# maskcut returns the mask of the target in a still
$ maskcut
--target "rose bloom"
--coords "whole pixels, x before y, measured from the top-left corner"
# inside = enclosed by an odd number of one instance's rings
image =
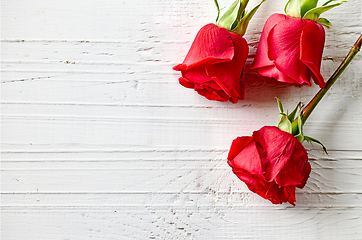
[[[244,64],[248,54],[248,46],[246,40],[242,37],[223,28],[219,27],[214,24],[208,24],[200,29],[183,63],[176,65],[173,69],[181,72],[182,76],[179,79],[180,84],[187,88],[192,88],[200,94],[210,100],[215,100],[224,102],[229,101],[235,104],[239,99],[243,99],[243,90],[241,80],[242,73]]]
[[[272,78],[281,82],[292,83],[300,85],[303,84],[311,85],[310,80],[312,77],[314,82],[322,88],[326,85],[320,72],[321,62],[325,39],[325,32],[322,25],[311,20],[305,20],[288,16],[281,14],[273,14],[266,22],[262,32],[255,58],[251,69],[255,69],[261,76]]]
[[[302,144],[292,135],[277,128],[272,126],[264,126],[259,130],[254,132],[252,136],[245,136],[236,138],[232,143],[228,157],[228,163],[238,178],[244,182],[251,191],[256,193],[262,197],[269,200],[275,204],[280,204],[284,202],[288,202],[293,205],[295,201],[295,187],[302,188],[305,186],[311,170],[306,151]]]

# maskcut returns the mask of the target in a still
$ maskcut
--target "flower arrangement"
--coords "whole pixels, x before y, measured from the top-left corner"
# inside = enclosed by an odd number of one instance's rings
[[[320,71],[325,38],[324,26],[331,27],[331,23],[326,18],[319,18],[322,13],[340,5],[346,1],[334,3],[334,0],[329,0],[321,6],[317,7],[318,0],[289,0],[284,8],[285,14],[273,14],[267,20],[263,29],[256,54],[251,69],[257,72],[260,76],[273,79],[279,82],[301,85],[311,85],[311,78],[321,89],[303,109],[299,103],[291,113],[285,113],[281,101],[277,98],[280,113],[276,126],[265,126],[258,130],[253,132],[252,136],[237,137],[232,143],[228,154],[227,161],[233,172],[252,191],[275,204],[287,202],[295,206],[295,188],[303,188],[306,184],[311,170],[311,166],[308,161],[308,154],[302,143],[306,141],[319,143],[327,153],[325,146],[318,140],[303,134],[303,127],[306,121],[319,102],[359,51],[362,43],[362,34],[357,40],[344,60],[326,83]],[[245,33],[249,22],[254,14],[265,0],[253,8],[248,14],[245,10],[249,0],[236,0],[220,19],[220,10],[217,1],[215,0],[218,12],[216,24],[208,24],[200,29],[183,63],[176,65],[173,70],[181,71],[180,84],[188,88],[192,88],[207,99],[234,103],[244,98],[244,91],[242,85],[241,78],[245,61],[248,54],[248,46],[246,40],[242,37]]]

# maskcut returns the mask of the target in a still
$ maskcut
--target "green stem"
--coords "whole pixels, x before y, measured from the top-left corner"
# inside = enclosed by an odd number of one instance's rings
[[[324,88],[320,89],[320,90],[314,97],[302,110],[301,115],[302,123],[304,124],[312,112],[323,97],[332,86],[345,69],[347,67],[354,57],[359,51],[361,47],[362,41],[362,33],[356,42],[352,47],[348,54],[340,65],[329,79],[326,84]],[[293,136],[298,130],[298,119],[295,119],[292,124]]]

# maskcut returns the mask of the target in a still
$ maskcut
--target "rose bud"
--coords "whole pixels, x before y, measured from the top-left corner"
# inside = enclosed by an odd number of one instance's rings
[[[248,55],[248,46],[246,40],[242,37],[245,33],[249,21],[261,4],[258,5],[246,15],[245,10],[248,0],[236,0],[225,13],[221,18],[216,20],[217,24],[207,24],[200,29],[193,42],[190,49],[183,62],[183,63],[176,65],[173,69],[177,71],[181,71],[182,77],[179,78],[179,83],[186,88],[192,88],[200,94],[210,100],[215,100],[224,102],[228,101],[235,103],[244,97],[243,89],[241,80],[244,64]],[[215,1],[219,14],[220,10],[217,1]]]
[[[320,14],[330,9],[343,3],[343,2],[328,5],[331,1],[320,7],[316,7],[318,0],[289,0],[285,7],[285,11],[286,15],[280,14],[274,14],[268,18],[264,26],[256,53],[254,62],[251,68],[255,70],[262,76],[272,78],[280,82],[296,84],[300,85],[304,84],[311,85],[310,80],[313,79],[316,84],[322,88],[326,85],[320,72],[321,62],[325,39],[325,32],[322,25],[331,26],[330,22],[326,19],[318,17]]]
[[[295,194],[295,187],[303,188],[308,180],[311,171],[311,167],[308,161],[308,156],[306,151],[302,144],[304,140],[321,144],[326,152],[326,150],[321,142],[313,138],[303,135],[302,127],[305,121],[302,120],[301,111],[299,111],[298,118],[293,121],[300,104],[289,114],[284,114],[281,102],[277,99],[280,112],[278,121],[276,127],[272,126],[263,126],[260,130],[253,132],[253,136],[245,136],[234,139],[230,148],[228,156],[228,163],[232,168],[234,174],[247,185],[248,189],[275,204],[280,204],[284,202],[288,202],[293,205],[296,201]]]

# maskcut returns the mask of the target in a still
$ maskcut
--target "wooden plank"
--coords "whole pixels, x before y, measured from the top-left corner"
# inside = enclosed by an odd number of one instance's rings
[[[170,158],[140,159],[134,158],[111,160],[104,160],[100,158],[94,161],[82,160],[79,156],[75,159],[39,160],[6,161],[2,163],[2,192],[7,193],[86,193],[136,193],[170,193],[187,192],[204,194],[211,191],[220,192],[231,192],[233,188],[237,192],[249,192],[244,184],[235,177],[227,164],[225,155],[211,159],[207,157],[195,158],[187,152],[188,157],[182,158],[179,154],[177,159]],[[299,192],[308,193],[325,193],[338,195],[343,193],[354,194],[362,194],[362,186],[359,180],[362,174],[361,159],[343,160],[336,161],[332,158],[324,160],[311,160],[312,166],[312,172],[306,188]]]
[[[148,147],[160,146],[169,147],[185,147],[196,148],[214,146],[229,147],[233,139],[238,136],[249,135],[264,125],[274,125],[276,121],[276,110],[272,108],[274,117],[264,121],[250,118],[253,114],[242,113],[243,117],[220,118],[217,114],[210,118],[214,110],[204,109],[202,117],[187,117],[188,111],[178,110],[170,111],[166,108],[159,112],[155,111],[148,116],[140,116],[144,108],[140,107],[135,115],[129,116],[100,116],[79,116],[67,115],[57,116],[51,115],[21,116],[13,115],[3,116],[2,125],[3,133],[7,135],[6,144],[18,143],[24,146],[29,144],[36,146],[50,144],[55,147],[69,143],[91,145],[99,144],[104,145],[117,145],[121,147],[139,146]],[[360,123],[352,121],[340,122],[315,122],[311,120],[305,127],[305,134],[318,139],[324,143],[329,150],[358,150],[362,148],[359,139],[362,128]],[[306,148],[319,148],[321,147],[305,143]],[[178,112],[185,112],[177,117]],[[193,109],[190,114],[198,111]],[[341,138],[346,140],[340,142]],[[172,117],[173,112],[177,113]]]
[[[147,206],[125,209],[116,207],[106,208],[75,208],[77,209],[67,208],[63,210],[41,209],[22,211],[5,211],[1,214],[9,220],[3,225],[4,239],[15,238],[21,238],[26,235],[28,240],[37,239],[71,239],[78,236],[82,238],[103,239],[160,239],[256,239],[261,236],[270,239],[321,239],[338,239],[345,238],[353,240],[358,239],[361,233],[360,220],[362,212],[361,208],[349,209],[336,209],[332,208],[328,209],[282,208],[278,209],[224,206],[218,207],[207,206],[201,207],[194,203],[190,206],[181,208],[170,206],[166,208],[151,207]]]

